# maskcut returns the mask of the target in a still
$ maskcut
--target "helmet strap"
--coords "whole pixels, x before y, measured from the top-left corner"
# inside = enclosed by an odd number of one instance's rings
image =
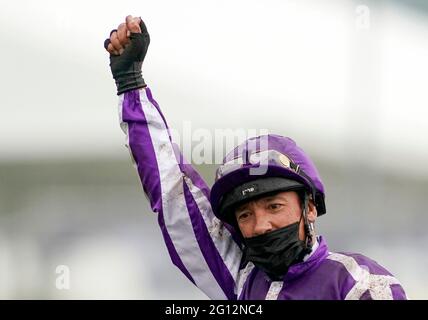
[[[314,232],[314,224],[308,220],[307,214],[308,210],[309,198],[308,194],[304,191],[302,202],[302,215],[304,222],[305,239],[305,243],[307,248],[312,248],[313,244]]]

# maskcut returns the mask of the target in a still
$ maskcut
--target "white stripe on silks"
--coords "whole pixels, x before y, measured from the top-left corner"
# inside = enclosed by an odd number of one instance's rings
[[[183,187],[183,174],[180,169],[176,160],[172,145],[169,138],[166,126],[161,116],[157,110],[148,99],[145,90],[140,90],[140,100],[144,107],[144,113],[148,123],[148,127],[154,148],[160,175],[160,179],[162,194],[162,204],[165,226],[174,246],[180,257],[184,265],[191,275],[198,287],[208,295],[211,299],[226,299],[226,296],[214,277],[202,254],[200,247],[194,235],[194,231],[192,225],[187,209]]]
[[[277,300],[280,293],[283,287],[284,282],[282,281],[273,281],[271,284],[266,296],[265,300]]]
[[[360,266],[353,257],[337,253],[331,253],[327,258],[341,263],[351,275],[356,282],[355,284],[347,294],[344,300],[358,300],[368,289],[373,300],[393,300],[392,291],[390,285],[395,284],[399,284],[399,282],[395,277],[387,275],[380,275],[370,274],[369,271]]]
[[[137,164],[135,160],[129,144],[129,132],[128,123],[123,121],[123,106],[124,94],[119,95],[119,120],[120,126],[122,130],[125,134],[125,145],[129,153],[133,167],[137,169]]]
[[[255,267],[253,263],[252,262],[248,262],[244,269],[240,270],[238,276],[236,283],[238,285],[236,286],[237,298],[239,299],[240,295],[241,296],[243,288],[249,275],[254,268]]]
[[[211,238],[215,246],[223,260],[227,268],[235,281],[235,283],[238,276],[240,262],[242,257],[242,251],[233,239],[229,231],[220,220],[216,217],[214,215],[209,201],[201,190],[194,185],[190,178],[185,177],[185,181],[195,201],[207,227]]]

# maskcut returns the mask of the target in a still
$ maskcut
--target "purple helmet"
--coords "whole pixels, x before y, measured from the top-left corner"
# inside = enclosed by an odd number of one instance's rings
[[[274,192],[306,190],[313,198],[319,215],[326,214],[324,187],[319,174],[313,162],[292,139],[278,135],[263,135],[258,137],[250,138],[226,155],[221,166],[217,169],[215,182],[210,192],[210,201],[214,214],[221,220],[234,225],[234,215],[231,211],[236,205],[254,198]]]

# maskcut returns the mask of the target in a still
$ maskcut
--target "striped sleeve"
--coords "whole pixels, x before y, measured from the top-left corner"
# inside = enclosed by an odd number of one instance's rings
[[[242,253],[234,235],[214,216],[209,201],[209,189],[203,180],[191,165],[185,164],[181,154],[172,142],[168,127],[158,105],[152,96],[150,89],[147,87],[143,89],[130,91],[119,96],[119,111],[120,125],[126,136],[126,143],[142,184],[144,191],[149,199],[152,210],[158,214],[158,221],[169,253],[172,261],[188,278],[210,298],[215,299],[236,299],[237,291],[236,287]]]
[[[384,268],[372,260],[362,255],[354,254],[330,253],[327,259],[335,261],[341,264],[346,270],[353,281],[353,285],[344,294],[344,300],[407,300],[407,297],[399,281]]]

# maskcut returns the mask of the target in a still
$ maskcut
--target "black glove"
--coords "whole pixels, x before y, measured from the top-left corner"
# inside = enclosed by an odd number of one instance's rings
[[[110,66],[113,77],[115,79],[118,95],[131,90],[145,87],[146,85],[142,76],[142,72],[141,70],[143,61],[146,55],[150,41],[150,37],[147,31],[147,29],[143,21],[141,19],[140,26],[142,33],[131,33],[129,38],[130,42],[125,48],[121,55],[116,55],[110,54]],[[107,48],[110,41],[108,38],[103,45]]]

